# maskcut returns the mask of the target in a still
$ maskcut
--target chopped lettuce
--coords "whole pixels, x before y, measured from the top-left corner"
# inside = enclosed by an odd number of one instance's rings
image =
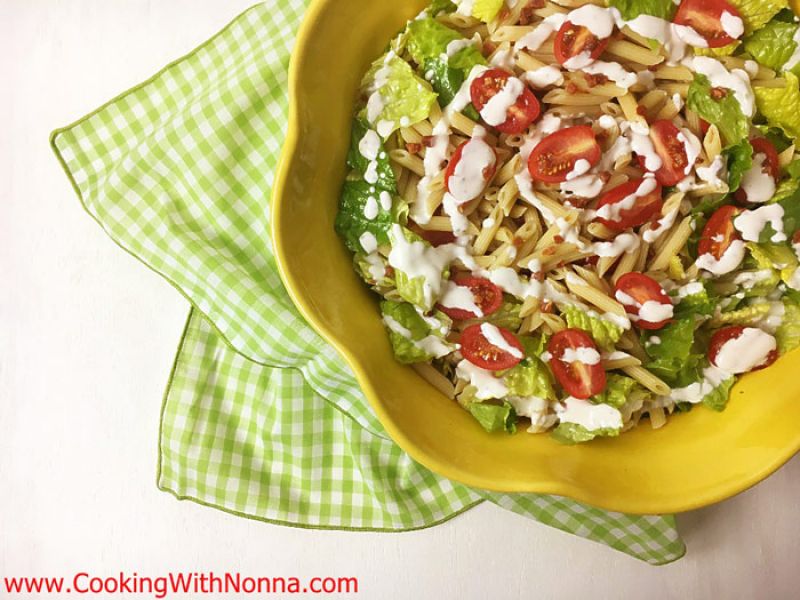
[[[770,203],[783,201],[793,196],[800,188],[800,180],[793,178],[783,179],[777,186],[775,193],[770,201]]]
[[[702,281],[702,289],[693,294],[687,295],[680,299],[674,309],[674,313],[677,318],[685,318],[694,315],[710,316],[714,312],[718,299],[716,295],[711,291],[709,283]]]
[[[572,305],[564,305],[560,307],[561,312],[570,328],[577,328],[589,332],[597,345],[605,349],[612,349],[614,345],[620,338],[624,332],[623,328],[616,324],[601,318],[595,314],[591,314],[576,306]]]
[[[786,81],[786,88],[770,88],[754,86],[753,90],[759,112],[765,117],[769,126],[780,129],[790,138],[796,140],[800,137],[800,89],[798,85],[798,79],[792,72],[786,72],[784,76]]]
[[[700,73],[696,73],[688,91],[687,100],[687,106],[699,116],[710,124],[717,125],[726,147],[736,144],[742,140],[747,139],[750,128],[750,121],[744,114],[738,101],[732,93],[728,93],[720,99],[713,99],[711,92],[711,86],[708,78]]]
[[[429,15],[436,16],[442,12],[449,13],[454,12],[457,8],[455,4],[450,0],[433,0],[428,9]]]
[[[800,347],[800,305],[794,302],[784,299],[784,316],[781,324],[776,330],[775,335],[778,345],[779,352],[783,354]]]
[[[782,10],[789,7],[789,0],[729,0],[731,4],[738,10],[745,26],[745,33],[747,34],[761,28]]]
[[[472,16],[486,23],[488,23],[495,19],[505,4],[505,0],[474,0],[472,11]]]
[[[400,332],[387,325],[390,339],[395,356],[399,363],[410,364],[429,361],[437,356],[429,350],[427,344],[418,343],[430,336],[440,339],[443,346],[449,346],[443,341],[443,337],[450,329],[450,320],[447,316],[437,312],[431,318],[423,319],[412,304],[387,301],[383,301],[380,306],[385,321],[391,319],[395,328],[401,328],[405,331]],[[436,323],[436,327],[431,326]]]
[[[431,18],[425,18],[410,22],[408,26],[408,38],[406,47],[413,60],[420,66],[430,59],[439,58],[442,54],[446,54],[448,45],[453,42],[464,39],[461,34]]]
[[[335,222],[335,229],[350,250],[354,252],[362,252],[361,236],[368,233],[374,236],[379,245],[389,243],[389,229],[394,221],[394,217],[391,210],[387,211],[383,209],[378,201],[378,192],[375,187],[364,181],[346,181],[343,188],[338,212]],[[364,214],[365,205],[374,200],[377,204],[378,215],[373,219],[367,219]]]
[[[507,295],[501,307],[495,312],[485,318],[485,320],[499,327],[502,327],[514,331],[518,330],[521,326],[522,320],[520,316],[521,303],[509,298],[513,297]]]
[[[676,4],[669,0],[607,0],[608,6],[617,8],[620,12],[624,20],[628,21],[632,20],[641,15],[651,15],[663,19],[667,21],[671,21],[677,8]]]
[[[580,425],[572,423],[562,423],[557,426],[551,434],[552,438],[561,443],[567,445],[572,445],[591,441],[598,437],[617,437],[620,432],[618,429],[601,429],[590,431]]]
[[[467,408],[472,415],[485,430],[489,432],[495,432],[504,431],[510,434],[516,432],[516,427],[517,415],[511,403],[505,402],[501,405],[491,404],[477,402],[473,402],[467,405]]]
[[[657,332],[643,332],[642,337],[642,344],[650,359],[644,366],[672,387],[684,387],[699,379],[703,355],[693,351],[695,336],[695,320],[693,314],[673,321]],[[653,337],[658,337],[659,343],[650,342]]]
[[[706,395],[701,401],[703,405],[710,409],[721,413],[726,407],[729,399],[731,389],[736,381],[735,377],[731,376]]]
[[[741,43],[738,39],[730,44],[717,48],[695,48],[694,51],[695,55],[714,57],[719,58],[717,57],[731,56],[739,47]]]
[[[359,173],[363,178],[370,165],[371,161],[362,155],[360,148],[360,144],[370,130],[367,121],[361,118],[356,118],[353,123],[351,134],[351,141],[347,157],[347,165]],[[396,179],[383,143],[381,142],[378,148],[378,155],[375,160],[376,166],[377,182],[373,185],[380,190],[384,190],[396,194]]]
[[[749,141],[745,139],[728,148],[722,153],[727,157],[729,193],[733,193],[739,189],[743,175],[752,168],[753,149]]]
[[[776,269],[782,272],[788,271],[790,275],[798,264],[798,260],[791,248],[785,245],[766,243],[762,244],[748,243],[747,247],[753,260],[757,265],[759,269]]]
[[[773,70],[780,71],[796,49],[797,45],[793,38],[797,30],[797,24],[773,20],[768,23],[762,28],[755,31],[744,41],[744,49],[760,64]]]
[[[716,326],[741,325],[754,325],[763,319],[770,313],[771,307],[769,303],[762,302],[748,305],[731,311],[721,313],[713,318],[712,324]]]
[[[526,359],[514,367],[505,375],[504,379],[510,395],[525,397],[532,396],[555,401],[556,397],[549,370],[539,358],[529,355]]]
[[[385,258],[378,254],[368,256],[363,252],[356,252],[353,259],[354,269],[365,282],[378,288],[390,289],[394,287],[394,279],[387,274],[387,262]],[[382,276],[377,273],[382,269],[383,271]]]
[[[432,309],[437,299],[432,297],[427,298],[425,291],[426,279],[421,276],[411,278],[403,271],[399,269],[394,270],[396,288],[398,293],[402,299],[410,303],[427,312]],[[427,243],[414,233],[407,229],[403,228],[403,233],[407,241],[412,242],[418,242],[428,245]],[[446,267],[441,275],[442,278],[449,278],[449,269]]]
[[[623,407],[634,391],[641,388],[637,381],[629,377],[612,373],[607,374],[607,384],[605,390],[601,393],[590,399],[594,404],[607,404],[619,409]]]
[[[427,118],[437,97],[427,82],[417,76],[407,62],[391,52],[375,62],[362,83],[363,91],[373,94],[362,116],[366,115],[371,125],[375,126],[382,137],[386,138],[393,132],[403,126],[413,125]],[[375,101],[375,94],[379,95]]]

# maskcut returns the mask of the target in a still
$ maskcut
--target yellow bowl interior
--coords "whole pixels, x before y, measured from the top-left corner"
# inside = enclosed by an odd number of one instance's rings
[[[272,199],[273,236],[282,276],[294,301],[311,324],[342,353],[354,371],[366,395],[388,432],[412,457],[441,475],[473,486],[498,491],[552,493],[571,497],[600,507],[632,513],[672,513],[696,508],[728,498],[765,478],[800,449],[800,378],[792,375],[800,366],[800,352],[785,358],[770,369],[750,375],[735,388],[729,408],[721,415],[702,408],[671,419],[665,428],[654,432],[647,424],[618,438],[574,447],[561,446],[545,435],[488,435],[468,414],[407,368],[395,362],[378,314],[377,300],[352,271],[351,257],[334,232],[333,225],[341,186],[352,112],[360,77],[401,27],[424,7],[425,1],[316,0],[309,10],[295,50],[290,77],[292,106],[288,136]]]

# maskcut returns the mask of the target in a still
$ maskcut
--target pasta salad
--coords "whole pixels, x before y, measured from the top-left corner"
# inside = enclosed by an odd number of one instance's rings
[[[353,254],[356,273],[381,297],[380,310],[395,356],[472,414],[487,431],[550,433],[563,443],[579,443],[628,431],[646,417],[653,429],[664,425],[669,414],[697,409],[724,410],[737,377],[770,366],[780,355],[800,345],[800,157],[795,154],[800,128],[800,26],[784,0],[436,0],[392,41],[362,80],[335,229]]]

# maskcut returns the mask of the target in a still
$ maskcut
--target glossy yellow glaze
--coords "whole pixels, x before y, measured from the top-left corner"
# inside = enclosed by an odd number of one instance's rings
[[[291,112],[288,135],[272,201],[272,233],[281,274],[294,301],[311,324],[344,355],[388,433],[419,462],[444,476],[474,486],[498,491],[550,493],[567,496],[604,508],[633,513],[673,513],[697,508],[728,498],[767,477],[800,450],[800,351],[769,369],[747,377],[735,388],[729,408],[721,415],[702,408],[671,419],[666,427],[656,432],[647,425],[616,438],[574,447],[559,446],[546,435],[488,435],[469,414],[437,392],[410,369],[395,362],[378,314],[377,300],[352,271],[350,255],[333,230],[349,137],[350,120],[361,76],[405,22],[424,7],[424,0],[376,2],[369,0],[316,0],[311,6],[294,53],[290,76]]]

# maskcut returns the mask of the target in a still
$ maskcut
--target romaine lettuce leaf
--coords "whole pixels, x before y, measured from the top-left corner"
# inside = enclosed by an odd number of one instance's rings
[[[485,320],[499,327],[502,327],[514,331],[518,330],[521,326],[522,320],[520,316],[521,303],[517,302],[510,296],[506,296],[502,305],[498,310],[485,318]]]
[[[729,193],[732,193],[738,190],[743,176],[752,166],[753,149],[749,141],[745,139],[723,151],[723,155],[727,157]]]
[[[356,118],[353,123],[351,134],[351,141],[347,157],[347,165],[358,172],[363,178],[368,169],[371,161],[362,155],[360,148],[360,144],[370,130],[367,121],[361,118]],[[396,179],[384,146],[381,140],[378,150],[378,155],[375,161],[377,165],[377,182],[374,184],[376,188],[396,194]]]
[[[387,262],[385,258],[377,253],[368,256],[363,251],[355,253],[353,259],[354,269],[365,282],[377,288],[390,289],[394,287],[394,280],[391,276],[387,275]]]
[[[491,22],[497,16],[504,4],[504,0],[474,0],[472,11],[472,16],[486,23]]]
[[[780,71],[793,53],[797,45],[793,38],[798,26],[793,23],[788,23],[772,20],[762,28],[755,31],[744,41],[744,48],[758,63],[776,71]]]
[[[427,82],[417,76],[406,61],[393,54],[388,54],[375,62],[362,83],[362,92],[372,94],[379,94],[379,102],[373,101],[374,95],[370,95],[370,101],[362,114],[367,116],[369,123],[374,126],[384,139],[401,126],[411,126],[427,118],[430,114],[433,105],[436,101],[436,95]]]
[[[643,332],[642,337],[642,344],[650,359],[644,366],[672,387],[684,387],[700,379],[700,368],[704,357],[701,353],[693,352],[695,333],[695,320],[693,314],[673,321],[657,332]],[[658,343],[651,343],[652,337],[658,337]]]
[[[591,401],[596,404],[608,404],[620,410],[625,405],[631,394],[635,390],[641,388],[637,381],[629,377],[613,373],[607,374],[607,383],[606,388],[602,393],[591,398]]]
[[[702,289],[696,293],[687,295],[680,299],[675,307],[674,312],[676,318],[686,318],[695,315],[707,316],[713,314],[718,300],[717,295],[711,290],[709,282],[702,282]]]
[[[378,201],[378,192],[373,186],[362,180],[355,181],[347,180],[344,185],[335,222],[335,230],[343,239],[348,248],[354,252],[364,252],[360,240],[361,236],[367,233],[374,235],[379,245],[389,243],[389,230],[394,220],[391,210],[387,211],[383,209]],[[378,213],[375,219],[367,219],[364,214],[364,209],[370,198],[374,199],[378,207]]]
[[[738,101],[732,93],[727,94],[722,98],[716,101],[711,94],[711,86],[708,78],[701,74],[696,73],[688,91],[687,100],[687,106],[699,116],[711,124],[716,125],[719,130],[726,147],[736,144],[742,140],[747,139],[750,127],[749,119],[744,115]]]
[[[716,326],[741,325],[754,325],[765,317],[770,313],[771,307],[769,303],[763,302],[748,305],[742,308],[738,308],[735,310],[723,312],[713,318],[712,324]]]
[[[729,0],[730,4],[737,8],[744,23],[745,27],[745,33],[747,34],[762,27],[767,23],[778,13],[782,10],[789,7],[789,0]]]
[[[557,442],[567,445],[572,445],[591,441],[598,437],[617,437],[621,431],[614,429],[602,429],[590,431],[580,425],[572,423],[561,423],[553,431],[551,435]]]
[[[703,405],[710,409],[721,413],[727,405],[729,398],[731,389],[736,381],[735,377],[731,376],[713,390],[703,397],[702,402]]]
[[[408,26],[408,38],[406,48],[414,61],[421,66],[429,59],[438,59],[442,54],[446,55],[447,47],[451,42],[464,39],[462,35],[456,31],[431,18],[425,18],[411,21]]]
[[[778,348],[781,355],[800,347],[800,305],[790,300],[784,299],[784,316],[781,325],[776,329],[775,336],[778,344]]]
[[[549,400],[555,400],[556,396],[549,370],[538,357],[530,356],[514,367],[503,377],[510,395],[526,397],[533,396]]]
[[[517,415],[511,403],[505,402],[501,405],[474,402],[467,405],[467,408],[472,415],[487,432],[495,432],[504,431],[510,434],[516,432],[516,427]]]
[[[781,271],[788,270],[792,271],[798,265],[798,261],[797,257],[790,247],[785,245],[768,243],[760,244],[752,243],[746,244],[752,258],[760,269],[776,269]]]
[[[610,350],[623,334],[623,328],[609,321],[590,314],[578,307],[573,305],[563,305],[559,308],[567,323],[568,327],[581,329],[590,333],[596,344],[602,348]]]
[[[436,16],[443,12],[447,13],[451,13],[455,11],[457,7],[451,0],[434,0],[431,4],[428,9],[428,13],[432,16]]]
[[[607,0],[608,6],[617,8],[620,12],[624,20],[628,21],[632,20],[641,15],[651,15],[663,19],[667,21],[671,21],[677,8],[676,4],[669,0]]]
[[[800,180],[793,178],[786,178],[778,183],[775,193],[769,203],[783,201],[792,196],[800,189]]]
[[[438,312],[428,319],[438,322],[437,327],[433,328],[430,322],[423,319],[412,304],[387,301],[383,301],[380,306],[387,328],[394,353],[397,360],[404,364],[410,364],[429,361],[437,355],[429,349],[432,344],[442,350],[452,347],[443,340],[443,336],[449,331],[450,321],[448,317]],[[397,329],[402,328],[403,332],[397,331],[387,322],[390,318]],[[429,343],[419,343],[428,338]]]
[[[766,119],[769,126],[780,129],[790,138],[796,140],[800,139],[800,89],[798,85],[798,79],[792,72],[786,72],[784,76],[786,83],[786,88],[768,88],[755,86],[753,90],[758,110]]]

